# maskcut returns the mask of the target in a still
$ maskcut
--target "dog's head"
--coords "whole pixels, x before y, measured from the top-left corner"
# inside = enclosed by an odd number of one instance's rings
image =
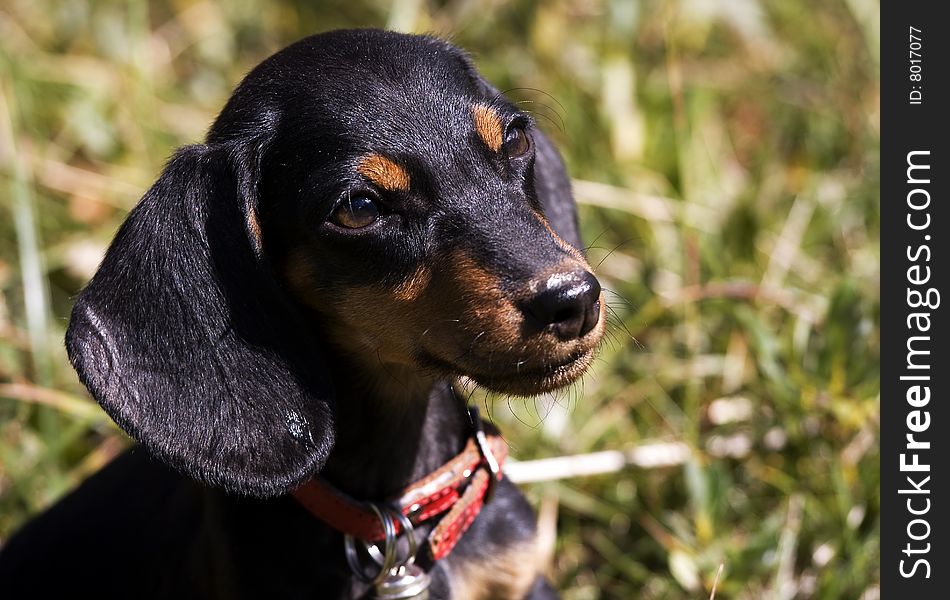
[[[480,77],[459,49],[435,39],[360,29],[305,38],[262,63],[242,82],[209,132],[206,144],[181,149],[123,225],[95,277],[77,300],[66,339],[70,357],[85,385],[119,424],[156,455],[195,478],[243,493],[265,496],[289,489],[319,470],[333,445],[333,377],[324,366],[331,353],[366,373],[391,365],[448,376],[466,376],[492,390],[529,395],[561,387],[579,378],[590,362],[604,330],[604,311],[600,288],[581,252],[569,183],[556,151],[529,118]]]

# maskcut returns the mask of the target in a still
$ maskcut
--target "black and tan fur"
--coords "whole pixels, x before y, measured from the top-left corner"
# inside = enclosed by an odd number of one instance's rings
[[[98,272],[76,301],[66,341],[70,359],[94,398],[139,444],[26,527],[0,552],[0,593],[9,598],[63,596],[187,598],[347,598],[364,596],[368,587],[352,577],[343,560],[341,536],[303,510],[285,493],[318,474],[356,498],[381,501],[457,454],[471,432],[451,383],[461,375],[498,392],[531,395],[565,386],[584,374],[605,327],[600,289],[582,254],[568,180],[557,152],[529,118],[480,77],[462,51],[435,38],[357,29],[327,33],[299,41],[260,64],[240,84],[202,143],[179,150],[121,227]],[[434,575],[432,598],[546,598],[554,594],[536,570],[533,511],[507,479],[451,554],[444,561],[419,560]]]

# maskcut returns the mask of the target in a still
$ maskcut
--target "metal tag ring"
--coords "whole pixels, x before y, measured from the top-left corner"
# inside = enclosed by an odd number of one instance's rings
[[[391,571],[396,565],[396,529],[391,518],[384,515],[382,510],[375,503],[367,503],[382,523],[385,535],[382,561],[380,565],[377,557],[369,549],[369,544],[366,545],[367,552],[381,568],[375,577],[368,577],[362,567],[355,543],[355,538],[347,533],[344,537],[344,543],[345,557],[352,572],[363,581],[378,583],[388,576]],[[376,547],[376,555],[380,552]]]
[[[398,566],[408,566],[413,564],[418,550],[418,545],[413,525],[408,517],[395,505],[390,505],[385,507],[399,522],[402,529],[405,533],[409,544],[408,555],[405,561]]]

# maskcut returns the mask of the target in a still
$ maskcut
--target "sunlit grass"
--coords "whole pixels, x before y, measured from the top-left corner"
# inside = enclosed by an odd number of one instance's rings
[[[755,0],[488,2],[453,0],[438,3],[357,1],[319,3],[249,0],[228,3],[14,0],[0,11],[0,541],[120,450],[125,438],[88,400],[64,356],[62,338],[72,297],[94,270],[115,229],[177,145],[198,141],[244,72],[278,47],[312,32],[343,26],[385,26],[444,34],[469,50],[487,76],[527,109],[562,148],[574,179],[589,256],[609,291],[611,331],[592,373],[576,386],[552,397],[527,400],[478,396],[513,443],[513,455],[521,460],[669,442],[689,450],[672,467],[633,466],[618,473],[525,486],[539,508],[553,577],[566,598],[707,598],[716,585],[715,598],[876,598],[879,575],[879,118],[877,2]]]

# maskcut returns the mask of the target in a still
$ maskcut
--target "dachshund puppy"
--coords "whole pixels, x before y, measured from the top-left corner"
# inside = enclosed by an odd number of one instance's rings
[[[77,596],[140,598],[354,598],[373,593],[374,585],[356,571],[384,546],[404,555],[408,528],[421,546],[414,566],[428,574],[430,598],[547,598],[555,595],[538,571],[533,546],[535,517],[519,491],[500,475],[484,436],[451,387],[460,376],[501,394],[534,395],[565,386],[583,375],[600,343],[605,319],[600,287],[582,253],[568,178],[557,151],[527,116],[482,78],[462,51],[437,38],[353,29],[308,37],[268,58],[243,79],[201,144],[180,149],[123,224],[96,274],[75,303],[66,339],[69,357],[85,386],[115,421],[139,443],[10,540],[0,556],[0,592],[6,598]],[[457,518],[449,501],[423,520],[419,502],[378,517],[377,530],[390,530],[385,544],[355,544],[357,567],[350,567],[344,552],[347,515],[389,504],[416,481],[431,487],[450,466],[457,481],[430,497],[458,502]],[[334,504],[318,516],[301,491],[319,480]],[[459,455],[477,459],[462,470],[452,460]],[[445,533],[448,543],[437,551],[434,540]]]

